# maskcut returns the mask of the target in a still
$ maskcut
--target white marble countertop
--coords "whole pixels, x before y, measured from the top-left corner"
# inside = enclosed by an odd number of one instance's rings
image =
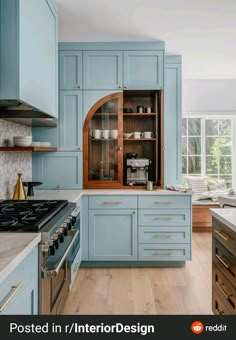
[[[0,244],[0,284],[20,263],[41,240],[41,234],[37,233],[1,233]]]
[[[219,220],[232,230],[236,232],[236,209],[234,208],[224,208],[226,209],[218,208],[213,208],[208,210],[210,211],[210,212],[212,216],[213,216]]]
[[[34,190],[34,196],[28,196],[28,199],[35,199],[33,200],[42,199],[63,199],[67,200],[71,202],[77,202],[82,195],[186,195],[191,195],[191,193],[186,193],[167,190],[152,190],[152,191],[132,189],[96,189],[74,190],[66,190],[61,189],[57,190]]]

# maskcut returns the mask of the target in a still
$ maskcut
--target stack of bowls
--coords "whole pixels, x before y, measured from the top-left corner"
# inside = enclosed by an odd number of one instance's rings
[[[32,142],[32,136],[15,136],[14,138],[13,136],[13,141],[15,146],[25,147],[30,146],[31,146]]]

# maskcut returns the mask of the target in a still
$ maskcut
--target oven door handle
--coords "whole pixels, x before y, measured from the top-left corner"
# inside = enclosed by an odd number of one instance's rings
[[[56,268],[50,269],[46,269],[42,268],[42,274],[43,278],[53,278],[57,276],[65,260],[73,245],[76,239],[79,234],[80,231],[78,229],[74,234],[73,238],[70,243],[62,257],[59,262]],[[74,230],[70,231],[70,235],[74,232],[72,231]]]

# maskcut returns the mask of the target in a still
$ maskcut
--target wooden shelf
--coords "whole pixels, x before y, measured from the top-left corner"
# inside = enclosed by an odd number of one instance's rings
[[[123,116],[134,117],[146,117],[150,116],[152,117],[157,115],[157,113],[125,113],[124,111]]]
[[[123,141],[156,141],[156,138],[123,138]]]
[[[17,146],[11,147],[7,147],[3,146],[5,147],[0,147],[0,151],[13,151],[17,152],[19,151],[24,152],[22,151],[39,152],[53,152],[57,151],[57,148],[53,147],[33,147],[35,146],[23,147]]]
[[[116,141],[119,139],[115,138],[92,138],[89,140],[94,141]]]

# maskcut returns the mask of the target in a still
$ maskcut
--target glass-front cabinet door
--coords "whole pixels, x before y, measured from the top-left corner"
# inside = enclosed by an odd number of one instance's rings
[[[84,188],[116,188],[122,185],[123,154],[122,150],[123,148],[122,115],[122,93],[116,93],[107,96],[98,101],[91,109],[88,113],[84,125],[83,137],[84,149],[83,175],[84,181]]]

